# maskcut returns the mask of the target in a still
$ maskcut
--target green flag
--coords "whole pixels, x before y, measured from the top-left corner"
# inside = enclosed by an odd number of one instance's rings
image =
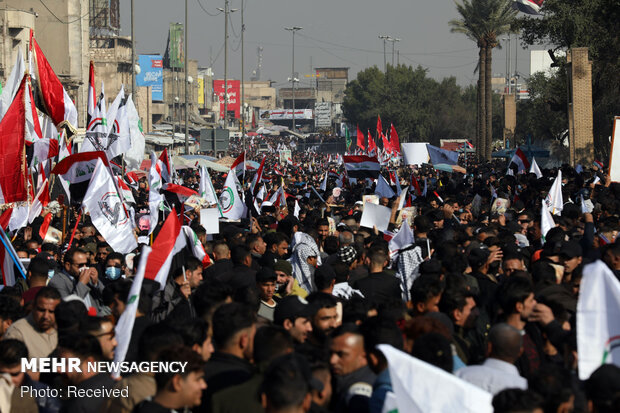
[[[352,142],[351,141],[350,135],[349,132],[348,127],[345,123],[345,132],[346,146],[347,152],[348,152]]]

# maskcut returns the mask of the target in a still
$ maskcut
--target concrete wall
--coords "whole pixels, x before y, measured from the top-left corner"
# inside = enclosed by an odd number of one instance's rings
[[[0,80],[4,86],[7,79],[10,74],[16,60],[18,49],[21,49],[23,57],[26,58],[26,53],[28,48],[29,34],[30,28],[34,29],[35,23],[35,14],[31,12],[4,9],[0,9],[0,22],[1,26],[0,31]]]
[[[79,126],[84,127],[85,121],[86,97],[87,93],[89,54],[89,0],[62,0],[46,1],[45,4],[54,14],[47,10],[39,0],[4,0],[2,5],[9,9],[28,11],[32,10],[36,13],[35,24],[35,36],[42,50],[67,91],[74,100],[79,115],[78,120]]]

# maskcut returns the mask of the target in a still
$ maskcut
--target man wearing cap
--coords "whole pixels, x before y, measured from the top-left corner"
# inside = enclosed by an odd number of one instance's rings
[[[581,245],[576,241],[572,240],[563,242],[560,251],[560,257],[564,267],[564,274],[563,283],[570,283],[572,276],[573,271],[582,263],[583,257],[582,258],[583,252]]]
[[[277,277],[274,271],[269,268],[263,268],[256,273],[256,284],[258,288],[260,299],[260,304],[258,312],[258,316],[262,317],[272,322],[274,321],[274,311],[276,307],[276,302],[274,298]]]
[[[296,279],[292,277],[292,266],[289,261],[278,259],[274,265],[273,269],[277,277],[276,284],[276,292],[275,297],[280,298],[291,295],[299,296],[303,298],[307,297],[308,293],[299,285]]]
[[[275,309],[274,314],[274,324],[283,326],[291,335],[297,344],[301,344],[305,342],[312,330],[311,318],[313,311],[307,300],[295,295],[291,295],[281,299]]]

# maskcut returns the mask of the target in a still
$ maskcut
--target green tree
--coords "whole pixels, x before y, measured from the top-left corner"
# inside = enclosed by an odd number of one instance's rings
[[[553,44],[559,49],[566,49],[574,47],[589,47],[590,58],[593,62],[592,73],[593,84],[594,146],[596,156],[604,158],[608,156],[610,145],[608,139],[612,132],[613,115],[619,115],[620,103],[620,38],[617,33],[620,19],[620,2],[616,0],[546,0],[541,10],[541,16],[535,18],[523,17],[518,21],[525,44]],[[566,79],[565,64],[560,58],[558,76],[562,76]],[[567,107],[566,92],[563,92],[563,101],[559,102],[566,112]],[[569,128],[566,120],[565,129]]]
[[[457,10],[462,17],[449,21],[451,31],[464,34],[478,45],[479,51],[478,71],[479,75],[478,86],[478,103],[476,145],[479,157],[490,160],[493,135],[493,103],[491,83],[492,73],[492,50],[499,45],[498,37],[510,31],[515,21],[517,11],[512,8],[512,0],[462,0],[462,3],[456,2]]]
[[[356,124],[365,135],[368,129],[376,140],[376,116],[380,115],[385,130],[392,122],[397,129],[402,142],[413,141],[425,141],[438,145],[441,138],[463,138],[473,140],[475,129],[473,121],[475,114],[474,87],[461,88],[454,77],[446,78],[440,82],[428,77],[427,70],[419,66],[415,69],[410,66],[400,65],[395,67],[388,65],[386,74],[374,66],[358,73],[357,78],[347,85],[343,106],[344,115],[349,122]]]

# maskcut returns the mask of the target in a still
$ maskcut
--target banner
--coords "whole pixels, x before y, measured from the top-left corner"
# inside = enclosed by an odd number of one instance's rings
[[[276,109],[272,110],[261,110],[259,113],[260,119],[265,120],[292,120],[293,113],[292,109]],[[295,109],[295,120],[299,119],[310,120],[314,119],[313,110],[311,109]]]
[[[620,116],[616,116],[614,119],[613,132],[612,136],[611,149],[609,174],[612,182],[620,182]]]
[[[407,165],[420,165],[424,163],[429,163],[430,157],[427,148],[427,143],[401,143],[402,152],[404,159],[404,163]]]
[[[228,112],[234,111],[234,118],[237,119],[240,117],[240,80],[228,80],[226,85],[228,90],[228,103],[227,108]],[[224,119],[224,98],[225,94],[224,90],[225,84],[224,80],[221,79],[213,81],[213,86],[214,92],[217,96],[220,104],[220,119]]]
[[[168,52],[169,66],[172,68],[184,68],[184,29],[183,24],[179,23],[170,23],[169,34],[169,40],[167,54]]]
[[[315,128],[330,128],[332,119],[332,111],[331,102],[315,102]]]
[[[152,87],[152,101],[163,101],[163,59],[161,55],[139,55],[138,59],[141,72],[136,75],[136,82],[137,86],[148,87]]]
[[[204,76],[200,75],[199,75],[197,80],[198,84],[198,96],[197,100],[198,106],[199,108],[204,109],[205,107],[205,85]]]

